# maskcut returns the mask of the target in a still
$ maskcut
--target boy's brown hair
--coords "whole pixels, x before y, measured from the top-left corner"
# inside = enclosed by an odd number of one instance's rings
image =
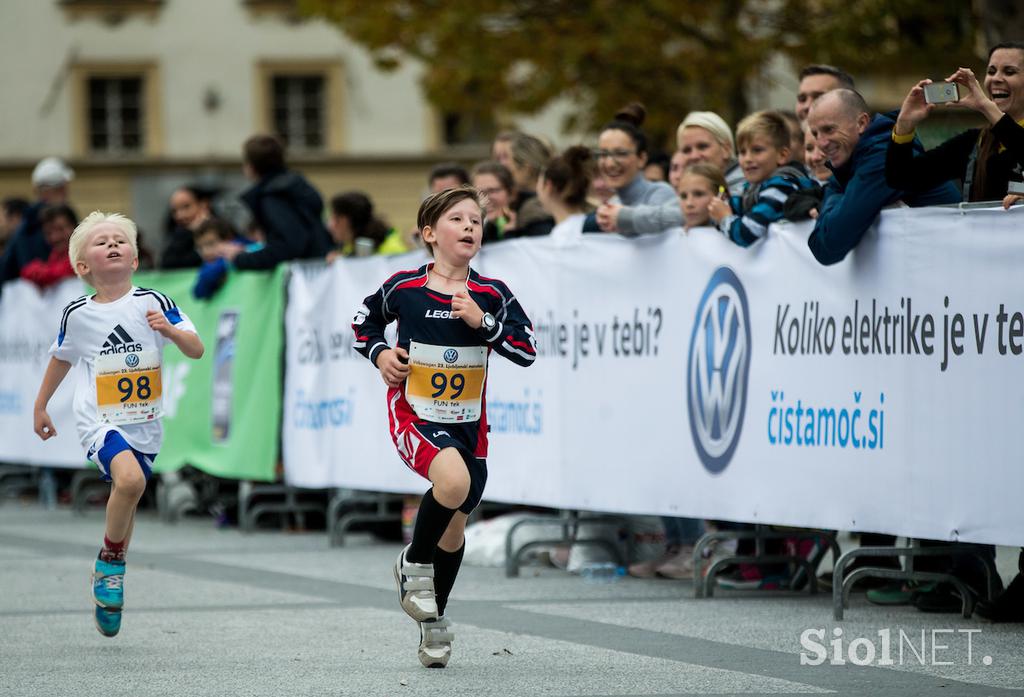
[[[194,240],[198,240],[205,235],[212,234],[222,241],[232,241],[237,237],[234,228],[227,222],[219,218],[210,217],[203,221],[196,229],[193,234]]]
[[[736,141],[738,148],[747,145],[754,137],[764,137],[778,150],[789,149],[791,141],[789,129],[785,120],[780,114],[772,111],[760,111],[749,115],[742,120],[737,127],[736,134]]]
[[[468,185],[464,185],[456,188],[447,189],[428,196],[421,204],[417,217],[417,228],[422,236],[422,229],[428,226],[433,228],[444,213],[455,205],[464,200],[473,200],[481,210],[481,215],[484,209],[483,198],[478,189]],[[433,256],[433,247],[424,240],[428,252]]]
[[[444,213],[458,203],[467,199],[471,199],[483,210],[480,193],[475,187],[464,185],[459,187],[445,190],[428,196],[421,204],[417,217],[417,226],[420,230],[428,226],[433,228]]]
[[[261,178],[278,171],[285,169],[285,148],[283,142],[276,136],[265,134],[257,134],[248,138],[243,145],[243,158],[250,166],[257,175]]]

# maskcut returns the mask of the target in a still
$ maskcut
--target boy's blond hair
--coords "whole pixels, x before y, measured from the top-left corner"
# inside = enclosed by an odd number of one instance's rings
[[[764,137],[778,150],[789,149],[791,142],[790,132],[785,119],[775,111],[759,111],[747,116],[738,124],[736,132],[736,142],[739,147],[746,146],[754,137]]]
[[[99,211],[93,211],[80,222],[73,232],[69,240],[68,248],[69,258],[76,275],[80,275],[77,265],[77,261],[82,261],[84,256],[84,249],[90,236],[96,227],[102,224],[108,224],[116,226],[125,234],[132,248],[135,258],[138,258],[137,228],[134,222],[126,216],[116,213],[106,213]]]

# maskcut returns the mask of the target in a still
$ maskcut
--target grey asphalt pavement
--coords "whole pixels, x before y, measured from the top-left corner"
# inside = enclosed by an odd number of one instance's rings
[[[292,534],[270,531],[247,534],[198,518],[171,525],[144,514],[137,523],[126,579],[126,607],[120,636],[104,639],[93,626],[88,577],[102,534],[102,510],[79,516],[68,510],[45,511],[33,505],[5,501],[0,512],[0,696],[149,695],[490,695],[621,696],[798,694],[959,696],[1024,694],[1024,625],[995,625],[954,615],[927,615],[908,607],[881,608],[855,594],[846,621],[834,623],[828,594],[718,591],[714,599],[695,600],[690,582],[625,579],[595,586],[554,568],[527,568],[519,578],[507,579],[500,568],[464,567],[448,610],[457,635],[449,668],[428,671],[417,662],[418,630],[399,608],[390,569],[400,547],[355,534],[343,548],[330,549],[323,533]],[[816,659],[820,653],[800,643],[802,633],[828,653],[822,665],[801,665],[801,655]],[[846,664],[831,665],[834,640]],[[850,649],[859,661],[874,653],[869,665],[852,665]],[[892,665],[884,665],[886,633]]]

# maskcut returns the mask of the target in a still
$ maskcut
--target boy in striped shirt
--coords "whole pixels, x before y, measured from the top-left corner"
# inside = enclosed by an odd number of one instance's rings
[[[770,223],[783,219],[783,209],[788,198],[799,189],[816,186],[800,163],[791,160],[789,129],[783,117],[775,112],[762,111],[749,115],[739,123],[736,136],[740,165],[747,181],[742,194],[727,201],[723,198],[712,201],[709,207],[710,217],[721,232],[738,245],[746,247],[763,238]]]

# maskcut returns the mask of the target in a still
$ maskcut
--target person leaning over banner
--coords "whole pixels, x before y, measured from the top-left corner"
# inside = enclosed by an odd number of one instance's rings
[[[419,659],[425,667],[446,667],[451,654],[452,631],[444,611],[463,558],[466,520],[481,500],[487,476],[486,459],[488,442],[485,403],[487,364],[492,351],[523,367],[533,364],[537,352],[532,324],[504,282],[479,276],[469,265],[481,247],[483,204],[478,190],[462,186],[431,195],[421,204],[416,222],[434,260],[415,270],[397,272],[363,302],[353,319],[354,348],[372,362],[388,387],[387,400],[391,434],[402,462],[433,485],[422,497],[411,542],[399,555],[394,567],[401,608],[420,625]],[[387,345],[385,327],[397,320],[398,335],[395,347]]]
[[[212,193],[204,188],[193,185],[181,186],[173,192],[169,201],[170,223],[166,245],[161,255],[160,264],[162,269],[195,268],[201,266],[203,260],[195,245],[194,236],[200,225],[212,217],[211,203]]]
[[[890,187],[885,180],[885,158],[891,131],[895,122],[890,115],[871,114],[862,96],[854,90],[844,88],[826,92],[813,103],[808,116],[811,131],[828,160],[833,176],[825,185],[821,207],[812,211],[810,216],[818,218],[807,245],[817,260],[825,266],[839,262],[856,246],[884,208],[901,200],[911,207],[957,203],[962,199],[955,187],[948,182],[915,192],[907,192]],[[914,148],[922,150],[920,143],[914,140]]]
[[[594,214],[588,216],[584,226],[584,232],[621,232],[625,234],[635,234],[639,232],[659,232],[670,227],[678,227],[682,223],[674,189],[665,181],[650,181],[643,176],[648,157],[648,141],[642,127],[647,112],[642,105],[634,102],[619,110],[611,121],[602,128],[595,153],[598,168],[608,184],[615,190],[619,203],[603,203]],[[637,209],[658,211],[667,205],[672,224],[652,229],[630,229],[626,224],[629,215]]]
[[[192,322],[170,298],[156,291],[134,286],[132,277],[138,262],[136,225],[123,215],[94,212],[85,218],[70,237],[68,254],[76,273],[97,292],[74,300],[65,307],[33,411],[34,432],[44,441],[58,435],[46,408],[51,398],[74,365],[76,382],[74,404],[78,434],[88,457],[112,486],[107,506],[103,546],[94,565],[92,584],[95,625],[104,636],[113,637],[119,632],[124,598],[125,557],[132,534],[136,511],[162,442],[160,373],[163,347],[172,342],[187,357],[198,360],[205,350]]]
[[[550,234],[552,238],[563,242],[579,239],[582,234],[584,221],[588,210],[587,196],[595,169],[594,159],[588,148],[578,145],[570,147],[550,160],[539,176],[537,186],[537,196],[545,211],[552,215],[556,223]]]
[[[367,194],[359,191],[348,191],[333,196],[330,201],[331,212],[328,227],[335,247],[327,254],[326,260],[329,264],[339,257],[366,256],[373,254],[389,255],[402,254],[409,250],[397,229],[389,225],[376,214],[374,204]]]
[[[729,195],[741,195],[745,182],[742,170],[734,156],[734,140],[732,132],[724,119],[712,112],[695,112],[688,113],[677,129],[677,150],[672,160],[673,165],[678,162],[679,170],[703,163],[721,170],[724,174]],[[658,205],[641,204],[619,207],[615,221],[620,233],[626,235],[656,233],[674,227],[685,226],[678,202],[674,199]],[[673,184],[670,179],[673,189],[678,190],[678,180]]]
[[[26,211],[30,205],[28,201],[19,197],[6,197],[0,204],[0,259],[4,255],[7,245],[14,233],[20,225]]]
[[[705,162],[721,169],[726,180],[729,195],[740,195],[746,182],[741,168],[735,156],[735,143],[732,130],[721,116],[711,111],[695,111],[688,113],[677,129],[677,142],[679,150],[683,155],[683,165],[687,167],[700,162]]]
[[[716,197],[709,203],[709,213],[715,224],[726,237],[738,245],[746,247],[764,238],[770,224],[784,219],[784,207],[790,196],[799,190],[813,188],[816,184],[808,177],[801,163],[792,159],[790,129],[785,118],[777,112],[763,111],[748,115],[738,126],[736,137],[740,155],[740,162],[747,182],[741,196],[734,196],[728,201]]]
[[[67,204],[69,185],[74,177],[74,171],[60,159],[55,157],[46,157],[37,164],[31,176],[32,186],[37,198],[36,202],[24,210],[20,224],[11,236],[0,262],[0,287],[9,280],[18,278],[23,267],[35,259],[46,260],[50,253],[50,246],[47,244],[40,215],[43,209],[50,206]]]
[[[939,105],[925,101],[925,88],[934,83],[929,79],[921,80],[908,93],[897,118],[888,147],[885,174],[889,186],[910,191],[918,191],[955,178],[961,182],[964,201],[1002,201],[1008,194],[1008,182],[1024,180],[1024,45],[1024,41],[996,44],[990,51],[983,89],[970,69],[961,67],[945,80],[958,86],[959,98],[952,104],[979,112],[988,122],[985,128],[970,129],[923,153],[914,153],[913,141],[916,128]]]
[[[812,104],[819,97],[829,91],[842,88],[855,89],[854,78],[848,73],[841,69],[834,66],[823,64],[810,64],[800,70],[798,91],[794,108],[796,116],[800,122],[805,122]]]
[[[516,190],[515,195],[510,204],[510,219],[504,229],[503,236],[507,238],[540,236],[549,234],[554,225],[554,219],[544,211],[536,197],[535,185],[541,170],[551,157],[552,149],[548,144],[539,138],[525,133],[516,133],[510,144],[511,160],[507,166],[512,174]]]
[[[244,245],[228,242],[222,243],[219,253],[239,270],[267,270],[275,268],[279,263],[295,259],[323,258],[331,248],[331,239],[323,221],[323,203],[320,195],[303,176],[286,168],[284,146],[278,138],[268,135],[254,135],[245,141],[243,148],[243,171],[254,184],[240,196],[266,237],[265,247],[256,251],[246,252]]]
[[[483,233],[483,245],[503,240],[505,228],[509,227],[512,215],[510,206],[516,195],[516,185],[511,171],[504,165],[496,161],[484,161],[475,165],[472,171],[472,185],[484,195],[486,206],[485,212],[486,216]]]
[[[45,207],[39,216],[43,226],[45,240],[52,250],[47,260],[33,259],[21,269],[21,278],[30,281],[42,289],[55,284],[64,279],[75,275],[68,253],[69,240],[78,222],[74,211],[65,204]]]

